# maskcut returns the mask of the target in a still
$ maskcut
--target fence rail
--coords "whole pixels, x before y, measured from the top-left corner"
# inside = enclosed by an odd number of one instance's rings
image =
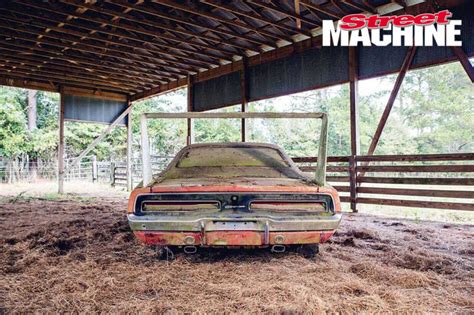
[[[360,156],[340,156],[328,158],[328,174],[327,179],[341,194],[341,201],[350,203],[352,210],[356,212],[358,204],[387,205],[391,206],[446,209],[474,211],[474,153],[469,153],[457,154],[398,155]],[[314,163],[317,163],[317,158],[313,157],[293,158],[303,172],[311,172],[315,170]]]

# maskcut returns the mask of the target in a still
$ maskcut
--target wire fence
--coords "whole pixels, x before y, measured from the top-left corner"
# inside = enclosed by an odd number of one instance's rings
[[[65,159],[65,168],[70,170],[65,175],[65,181],[75,181],[79,180],[93,182],[109,183],[113,186],[126,186],[127,182],[126,169],[126,161],[97,161],[96,157],[92,155],[84,157],[79,163],[70,168],[74,158]],[[0,183],[10,183],[25,182],[39,180],[57,180],[58,174],[58,165],[57,160],[32,160],[27,158],[15,159],[5,159],[0,157]],[[162,171],[169,163],[174,156],[156,156],[151,156],[153,172],[158,173]],[[134,158],[132,161],[132,187],[142,181],[142,165],[141,158]]]

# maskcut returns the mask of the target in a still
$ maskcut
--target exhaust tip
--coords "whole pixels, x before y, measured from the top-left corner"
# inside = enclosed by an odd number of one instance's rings
[[[195,246],[186,246],[183,248],[184,252],[184,253],[189,254],[195,254],[197,251],[197,247]]]
[[[273,245],[271,248],[271,252],[276,253],[281,253],[285,252],[286,248],[284,245]]]

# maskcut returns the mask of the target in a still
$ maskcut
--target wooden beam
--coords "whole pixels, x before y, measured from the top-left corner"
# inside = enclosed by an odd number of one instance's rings
[[[81,37],[74,41],[94,40],[103,42],[109,45],[117,45],[128,49],[132,49],[132,53],[147,57],[154,54],[162,55],[173,58],[178,58],[192,62],[197,61],[217,66],[220,64],[219,60],[224,58],[208,54],[193,50],[180,48],[179,46],[173,46],[162,43],[155,43],[141,39],[135,36],[104,30],[103,28],[71,22],[66,19],[59,23],[90,30],[91,32],[87,33],[53,25],[40,21],[43,20],[50,21],[51,19],[27,13],[11,10],[22,15],[36,18],[27,22],[21,19],[11,16],[0,16],[0,19],[11,23],[13,21],[21,24],[26,25],[26,30],[30,30],[31,26],[46,28],[50,31],[45,33],[44,36],[50,35],[49,32],[54,31],[58,33]],[[149,54],[143,54],[136,51],[137,43],[146,44],[140,48],[146,50]],[[110,37],[124,37],[139,43],[134,42],[130,43]],[[199,57],[187,55],[191,53],[197,55],[204,55],[205,59]],[[105,33],[108,37],[99,36],[99,33]],[[175,50],[173,51],[162,49],[163,47]],[[156,48],[153,44],[157,44],[161,49]],[[176,49],[180,54],[175,53]],[[185,55],[181,54],[183,52],[187,53]]]
[[[58,122],[59,128],[58,154],[58,193],[63,195],[64,191],[64,178],[65,174],[64,163],[65,143],[64,138],[64,115],[65,109],[64,91],[62,87],[60,89],[60,101]]]
[[[86,83],[86,80],[76,80],[70,77],[63,77],[59,75],[55,75],[44,73],[36,73],[30,70],[17,69],[2,69],[0,66],[0,72],[1,74],[15,79],[30,78],[35,80],[49,82],[53,82],[56,84],[60,84],[65,85],[69,84],[92,89],[97,88],[117,93],[122,93],[127,94],[133,91],[126,88],[116,88],[113,86],[108,86],[90,81]]]
[[[167,79],[163,76],[158,74],[155,70],[149,67],[138,68],[138,67],[132,64],[119,63],[115,61],[113,62],[103,58],[99,60],[81,55],[74,54],[69,51],[65,51],[60,49],[53,50],[44,48],[39,46],[28,45],[17,41],[4,42],[6,41],[0,43],[0,49],[5,49],[14,52],[19,55],[32,54],[36,57],[42,58],[62,60],[70,64],[79,65],[83,66],[84,70],[91,69],[97,69],[117,73],[127,72],[133,74],[149,78],[155,81],[159,82]]]
[[[456,47],[451,47],[451,48],[459,60],[469,78],[470,78],[471,82],[474,83],[474,68],[471,63],[468,57],[464,51],[461,47],[458,47],[454,46]]]
[[[132,122],[131,109],[130,111],[127,115],[127,157],[126,155],[127,161],[126,169],[127,177],[127,190],[132,192],[133,188],[133,168],[132,170],[133,162],[133,135]],[[130,101],[128,101],[128,107],[132,108],[131,107],[132,105]]]
[[[358,77],[359,69],[357,51],[357,47],[349,47],[349,82],[350,104],[350,117],[351,139],[351,155],[356,156],[360,154],[359,122],[358,113]]]
[[[297,34],[302,34],[311,37],[311,33],[307,31],[303,30],[281,23],[272,20],[255,14],[251,12],[246,11],[224,4],[220,2],[219,3],[212,0],[202,0],[202,2],[206,4],[214,7],[220,9],[230,12],[238,16],[242,16],[262,22],[266,23],[274,27]]]
[[[350,206],[353,212],[358,212],[357,205],[357,181],[356,156],[360,154],[359,120],[358,109],[358,81],[359,65],[357,51],[357,47],[349,47],[349,78],[350,120],[351,142],[351,153],[349,170],[350,186]]]
[[[321,25],[319,22],[311,20],[300,15],[292,12],[287,11],[278,6],[269,4],[265,2],[258,0],[248,0],[249,3],[254,4],[265,9],[274,11],[289,17],[295,20],[299,20],[304,22],[315,27],[320,27]]]
[[[165,19],[174,21],[178,23],[186,24],[193,27],[207,30],[208,32],[217,33],[228,36],[233,37],[258,45],[266,45],[271,47],[276,48],[276,46],[273,42],[266,40],[262,40],[258,39],[245,35],[235,32],[226,30],[222,28],[215,27],[211,27],[205,24],[192,21],[183,17],[180,17],[175,15],[171,15],[149,7],[142,7],[133,5],[126,1],[122,0],[113,0],[112,3],[117,4],[124,7],[132,9],[139,12],[154,16],[160,19]],[[247,49],[256,50],[254,51],[258,52],[262,49],[259,48],[249,46]]]
[[[86,149],[81,152],[78,157],[75,158],[72,163],[68,165],[68,167],[65,171],[65,173],[67,173],[77,164],[90,152],[95,148],[99,142],[112,131],[114,127],[124,119],[130,112],[132,108],[132,106],[128,106],[112,123],[105,128],[99,136],[95,138],[93,142],[86,147]]]
[[[136,23],[138,25],[148,25],[160,29],[173,33],[178,33],[202,39],[203,40],[210,40],[218,42],[219,45],[224,45],[234,47],[243,51],[248,49],[253,50],[256,52],[260,52],[260,49],[250,46],[246,46],[235,42],[231,40],[222,40],[218,38],[214,38],[181,28],[172,27],[165,24],[161,23],[156,20],[147,20],[143,19],[135,18],[129,14],[125,14],[117,11],[111,10],[105,8],[90,4],[86,4],[79,0],[69,0],[66,2],[62,0],[65,4],[85,8],[103,14],[109,15],[113,17],[115,16],[132,23]],[[107,24],[112,25],[120,25],[120,23],[107,21]],[[81,18],[81,15],[78,16]]]
[[[31,71],[39,75],[45,74],[49,78],[54,78],[55,75],[65,79],[71,80],[71,82],[77,81],[78,82],[87,82],[85,83],[95,82],[99,85],[107,87],[109,86],[121,89],[124,88],[129,88],[135,91],[143,90],[146,85],[141,83],[122,80],[118,80],[111,78],[103,78],[99,76],[91,74],[85,71],[81,74],[71,69],[64,68],[46,64],[47,63],[38,63],[20,59],[19,60],[14,56],[2,57],[4,60],[3,68],[9,65],[13,67],[12,72],[16,69],[22,69],[26,71]]]
[[[161,71],[177,75],[185,75],[189,71],[196,71],[200,68],[205,68],[210,65],[203,64],[199,62],[192,62],[172,59],[167,57],[148,55],[134,51],[116,48],[109,46],[106,47],[107,51],[103,51],[104,45],[83,42],[79,44],[79,39],[68,37],[64,35],[56,35],[50,32],[44,35],[40,32],[30,28],[26,30],[16,28],[12,26],[7,26],[1,22],[0,25],[3,29],[11,29],[12,33],[3,31],[4,34],[14,38],[19,38],[24,40],[33,41],[38,44],[45,44],[93,54],[101,56],[107,56],[135,63],[143,63]],[[25,35],[27,33],[43,37],[39,39],[38,38]],[[59,41],[48,40],[45,38],[51,38]],[[71,44],[64,43],[63,41],[71,42]]]
[[[295,13],[296,15],[300,15],[300,0],[294,0]],[[302,19],[296,18],[296,27],[300,29],[301,29],[302,25],[301,20]]]
[[[408,51],[402,64],[400,71],[398,75],[383,113],[371,142],[367,155],[373,155],[377,146],[386,123],[389,116],[392,108],[406,74],[412,63],[414,57],[418,47],[413,46],[408,48]]]
[[[348,0],[342,0],[343,3],[357,10],[359,10],[363,12],[369,12],[373,14],[377,14],[377,12],[375,8],[371,6],[361,5],[354,1]]]
[[[143,187],[146,187],[152,178],[152,169],[150,153],[150,148],[148,135],[147,118],[144,113],[140,117],[141,142],[142,156],[142,169]]]
[[[193,112],[194,110],[194,106],[193,85],[193,78],[190,74],[188,77],[187,90],[187,111],[189,112]],[[187,118],[187,131],[186,144],[190,145],[195,142],[194,141],[194,129],[193,122],[192,118]]]
[[[33,65],[37,66],[44,65],[52,65],[63,71],[69,71],[73,73],[83,73],[92,74],[105,79],[110,78],[118,81],[129,82],[134,79],[137,82],[144,82],[145,89],[148,84],[152,83],[156,84],[157,81],[145,76],[140,77],[135,75],[131,75],[123,72],[119,74],[110,71],[105,71],[99,68],[90,68],[69,62],[66,62],[58,58],[53,57],[45,58],[45,56],[39,56],[31,54],[16,54],[18,51],[0,46],[0,57],[4,60],[10,59],[22,62],[29,62]]]
[[[293,41],[291,37],[284,35],[279,35],[253,26],[247,23],[242,22],[239,20],[232,20],[226,19],[222,17],[208,12],[200,10],[194,7],[187,5],[183,5],[171,0],[160,0],[159,4],[190,13],[196,15],[215,20],[216,21],[233,26],[237,26],[243,28],[260,35],[264,35],[278,40],[284,40],[289,42]]]
[[[313,3],[309,0],[300,0],[301,4],[316,11],[324,14],[328,16],[337,20],[341,18],[342,18],[342,16],[336,13],[326,9],[319,5]]]
[[[241,70],[240,71],[240,84],[241,104],[241,112],[248,112],[248,80],[247,61],[245,58],[243,61],[243,66]],[[241,118],[241,140],[242,142],[246,142],[247,138],[247,126],[245,118]]]
[[[146,42],[144,39],[138,37],[136,34],[140,34],[150,36],[157,39],[169,41],[180,44],[185,44],[197,48],[202,51],[206,49],[223,54],[224,58],[230,58],[237,52],[228,50],[215,45],[210,45],[200,42],[196,42],[184,39],[152,30],[150,30],[130,24],[125,25],[116,21],[112,21],[97,17],[90,17],[76,13],[75,11],[68,11],[62,12],[41,4],[34,2],[30,2],[19,0],[20,4],[36,9],[35,11],[44,11],[55,14],[60,14],[65,16],[66,20],[55,18],[48,13],[43,19],[58,23],[62,23],[76,27],[87,29],[94,32],[104,33],[113,36]],[[115,30],[114,33],[103,28],[94,26],[98,23],[105,25],[112,24]],[[180,47],[176,45],[174,49],[186,51],[187,47]],[[126,32],[118,32],[118,29],[125,30]],[[149,42],[152,44],[161,44],[163,43]],[[86,21],[86,23],[78,23],[78,21]],[[70,20],[69,16],[75,19]],[[197,50],[191,50],[194,52]]]

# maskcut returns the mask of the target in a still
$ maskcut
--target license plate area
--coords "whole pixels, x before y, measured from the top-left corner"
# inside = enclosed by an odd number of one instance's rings
[[[263,230],[262,228],[262,224],[255,221],[209,221],[205,226],[205,231],[259,231]]]
[[[254,221],[210,221],[205,224],[204,232],[206,245],[211,246],[259,246],[264,244],[264,226],[262,223]]]

